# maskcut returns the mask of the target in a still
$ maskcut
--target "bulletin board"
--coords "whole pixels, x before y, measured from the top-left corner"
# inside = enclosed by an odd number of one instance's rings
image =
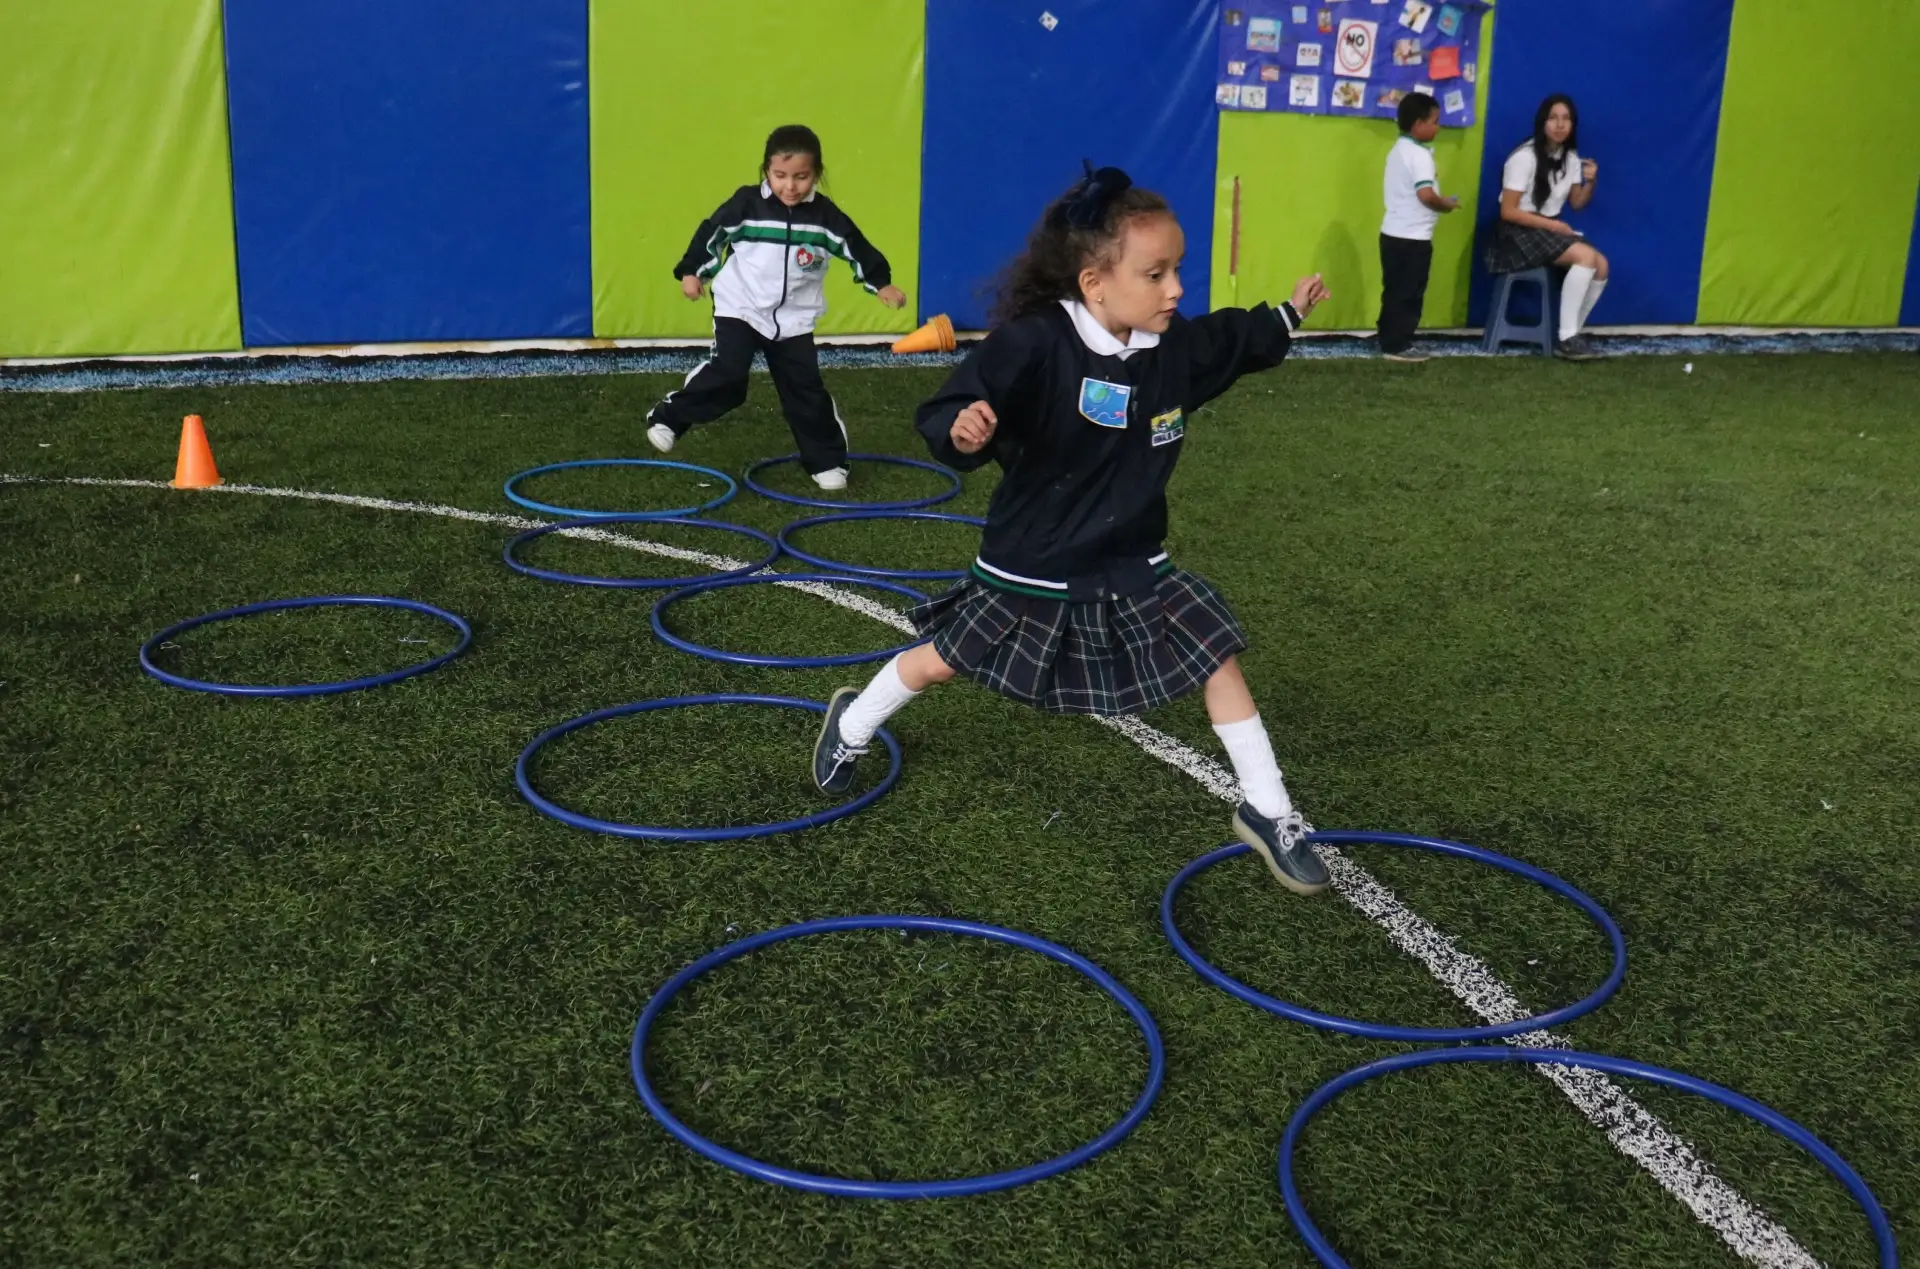
[[[1224,110],[1395,119],[1400,102],[1411,92],[1425,92],[1440,102],[1442,126],[1467,127],[1475,123],[1481,22],[1489,5],[1475,0],[1221,0],[1216,105]]]

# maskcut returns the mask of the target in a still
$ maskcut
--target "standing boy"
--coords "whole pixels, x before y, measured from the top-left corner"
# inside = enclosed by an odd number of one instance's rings
[[[1431,144],[1439,130],[1440,108],[1436,99],[1426,93],[1412,92],[1398,104],[1398,123],[1401,134],[1386,159],[1384,187],[1385,213],[1379,242],[1383,272],[1383,294],[1377,330],[1382,355],[1391,362],[1412,363],[1425,361],[1427,356],[1414,350],[1413,337],[1420,321],[1432,258],[1432,236],[1440,215],[1458,208],[1458,198],[1440,196]]]

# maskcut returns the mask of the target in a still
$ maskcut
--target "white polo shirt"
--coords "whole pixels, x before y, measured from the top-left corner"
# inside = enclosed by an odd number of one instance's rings
[[[1384,189],[1385,213],[1381,234],[1395,238],[1431,241],[1440,213],[1424,204],[1419,197],[1419,189],[1430,188],[1438,194],[1435,160],[1429,147],[1403,134],[1398,139],[1388,155],[1385,168]]]
[[[1551,178],[1548,198],[1545,207],[1535,206],[1532,192],[1538,164],[1530,142],[1514,150],[1504,165],[1502,189],[1520,193],[1519,210],[1551,217],[1559,215],[1581,173],[1581,159],[1576,151],[1569,151],[1560,172]]]

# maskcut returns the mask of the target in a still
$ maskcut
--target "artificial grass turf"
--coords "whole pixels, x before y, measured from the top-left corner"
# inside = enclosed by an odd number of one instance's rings
[[[546,586],[497,563],[508,527],[240,495],[1,486],[0,845],[5,851],[5,1247],[20,1263],[429,1263],[1308,1264],[1272,1186],[1273,1152],[1290,1111],[1318,1082],[1392,1047],[1326,1036],[1262,1015],[1200,984],[1164,945],[1154,909],[1167,878],[1223,837],[1227,807],[1101,727],[1032,714],[964,685],[932,693],[896,719],[908,773],[872,812],[807,836],[717,847],[655,847],[568,831],[518,802],[510,765],[527,738],[561,718],[646,695],[749,690],[818,697],[867,673],[764,671],[691,660],[650,638],[649,595]],[[1299,364],[1248,382],[1194,422],[1174,491],[1174,556],[1222,586],[1255,639],[1246,663],[1297,795],[1316,822],[1454,835],[1547,866],[1599,898],[1625,927],[1633,962],[1620,997],[1564,1032],[1582,1046],[1679,1067],[1768,1101],[1812,1127],[1864,1172],[1909,1242],[1919,1219],[1920,876],[1906,847],[1916,823],[1914,427],[1920,364],[1892,356],[1611,363],[1437,362],[1404,375],[1357,363]],[[964,915],[1064,941],[1113,971],[1157,1016],[1170,1051],[1168,1088],[1136,1136],[1084,1170],[1000,1197],[901,1206],[794,1196],[705,1165],[650,1123],[626,1079],[626,1039],[645,998],[680,965],[737,933],[822,914],[892,910]],[[779,946],[718,971],[664,1017],[651,1068],[669,1100],[701,1132],[787,1164],[884,1175],[949,1175],[1035,1160],[1100,1131],[1137,1094],[1145,1058],[1124,1014],[1062,966],[967,940],[845,935]],[[1512,1070],[1405,1074],[1342,1097],[1306,1137],[1300,1175],[1318,1221],[1355,1264],[1734,1263],[1733,1257],[1540,1080]],[[0,396],[0,471],[165,479],[181,413],[203,412],[227,479],[510,512],[499,483],[539,462],[643,452],[638,419],[668,377]],[[476,647],[452,667],[376,693],[300,702],[226,701],[167,690],[138,672],[138,641],[177,618],[279,594],[401,593],[467,616]],[[654,714],[568,738],[542,776],[586,808],[684,822],[818,809],[805,780],[806,716],[735,709]],[[1193,883],[1182,924],[1230,973],[1319,1007],[1409,1023],[1462,1024],[1469,1016],[1345,903],[1294,900],[1242,859]],[[1378,847],[1356,856],[1539,1009],[1583,994],[1605,972],[1605,944],[1578,913],[1499,873]],[[1836,1183],[1727,1112],[1631,1088],[1828,1264],[1871,1263],[1863,1224]],[[410,627],[318,613],[194,633],[179,666],[316,677],[384,668]],[[894,631],[806,596],[754,586],[677,605],[674,628],[720,647],[803,652],[883,646]],[[828,372],[859,447],[919,456],[906,420],[933,373]],[[792,446],[760,380],[747,410],[688,439],[672,457],[733,471]],[[932,564],[965,559],[963,531],[852,524],[807,539],[858,561]],[[579,473],[540,487],[612,507],[676,494],[670,476]],[[548,538],[533,555],[548,566],[681,571],[678,561]],[[1192,700],[1149,719],[1209,755],[1218,748]],[[769,530],[806,512],[745,496],[716,515]],[[857,470],[862,497],[911,496],[930,476]],[[658,530],[673,545],[741,554],[732,538]],[[990,472],[944,509],[982,510]]]

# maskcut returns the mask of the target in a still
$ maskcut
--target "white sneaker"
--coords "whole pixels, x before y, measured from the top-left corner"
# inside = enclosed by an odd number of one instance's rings
[[[840,467],[814,474],[813,479],[820,490],[832,492],[844,490],[848,485],[848,468]]]
[[[649,442],[660,453],[672,452],[677,438],[673,430],[663,423],[657,423],[648,428],[646,435]]]

